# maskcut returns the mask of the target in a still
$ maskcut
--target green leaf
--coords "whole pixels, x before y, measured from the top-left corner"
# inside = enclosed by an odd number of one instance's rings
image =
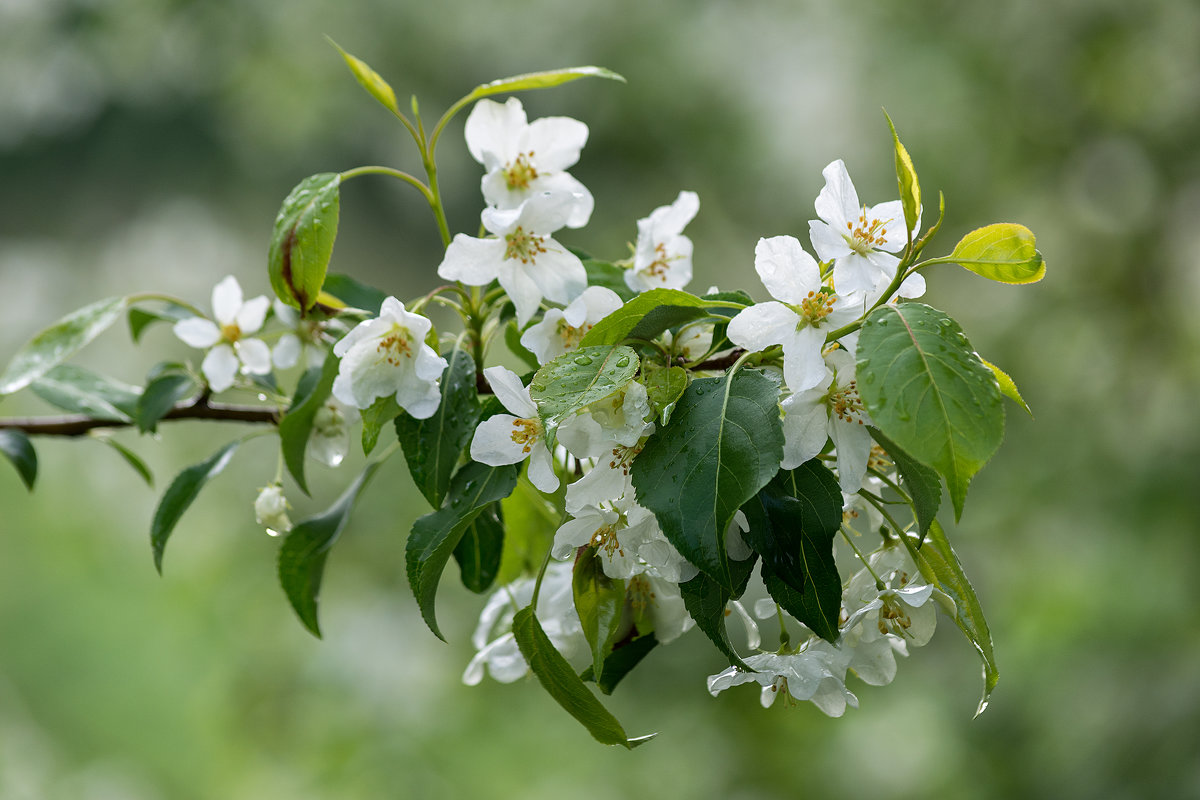
[[[878,308],[869,315],[862,328],[857,349],[857,387],[869,413],[882,433],[917,460],[936,469],[946,480],[958,519],[961,513],[970,480],[997,450],[1004,436],[1004,411],[995,377],[978,358],[956,322],[942,312],[917,302]]]
[[[984,711],[998,680],[998,675],[991,636],[978,599],[972,586],[962,569],[961,564],[940,524],[935,521],[930,526],[928,538],[917,552],[918,565],[923,577],[952,598],[956,607],[955,622],[978,651],[983,663],[984,691],[975,716]]]
[[[628,337],[651,339],[668,329],[708,315],[708,303],[696,296],[682,291],[670,289],[653,289],[639,295],[595,324],[585,335],[581,341],[583,347],[618,344]]]
[[[335,298],[349,307],[368,311],[378,317],[383,302],[387,295],[383,292],[346,275],[337,273],[327,273],[322,292]]]
[[[606,695],[611,695],[622,679],[631,672],[659,643],[653,634],[647,634],[617,644],[605,660],[601,677],[597,680],[592,667],[588,666],[580,676],[581,680],[595,682],[599,690]]]
[[[114,297],[99,301],[77,310],[35,335],[13,358],[0,378],[0,395],[11,394],[30,384],[90,342],[119,318],[126,307],[126,298]]]
[[[536,573],[561,523],[561,513],[558,508],[527,481],[519,481],[513,492],[501,502],[502,514],[506,524],[504,550],[497,582],[501,584],[508,584],[523,576]]]
[[[505,538],[505,529],[501,503],[495,502],[485,507],[466,528],[452,554],[459,565],[462,583],[469,590],[477,594],[487,592],[494,583],[500,568]]]
[[[305,311],[315,304],[323,287],[337,231],[340,199],[340,173],[321,173],[306,178],[285,198],[276,219],[269,250],[269,277],[276,295],[287,304]]]
[[[889,115],[884,111],[894,142],[896,173],[907,229],[911,233],[916,227],[921,212],[921,193],[914,165],[906,149],[899,139],[894,125]]]
[[[580,78],[591,77],[603,78],[625,82],[625,78],[609,69],[592,66],[583,66],[542,72],[528,73],[501,79],[477,86],[466,99],[469,101],[497,94],[554,87]]]
[[[671,425],[657,429],[632,464],[632,479],[638,502],[653,511],[667,539],[690,561],[727,589],[734,589],[725,546],[725,532],[735,512],[776,475],[782,455],[783,440],[776,384],[756,371],[744,369],[725,377],[694,380],[676,405]]]
[[[588,547],[583,550],[574,563],[572,585],[575,608],[593,656],[592,674],[602,679],[605,661],[613,649],[614,639],[620,625],[625,603],[625,581],[614,580],[604,573],[602,561],[596,548]]]
[[[640,363],[637,354],[629,346],[604,346],[582,347],[553,359],[535,373],[530,384],[530,394],[537,407],[544,427],[547,446],[553,451],[557,426],[569,416],[591,404],[608,397],[628,385],[637,373]]]
[[[433,633],[444,640],[437,623],[435,610],[436,590],[446,563],[470,524],[487,506],[508,496],[516,486],[519,469],[517,465],[494,467],[471,461],[455,473],[444,504],[441,508],[416,520],[406,546],[406,562],[409,581],[423,618]]]
[[[370,462],[359,476],[327,510],[294,526],[283,542],[278,556],[278,576],[280,584],[303,625],[315,636],[321,637],[318,619],[318,601],[325,565],[329,552],[347,523],[353,506],[362,490],[382,462]]]
[[[95,419],[126,423],[132,422],[142,390],[138,387],[129,386],[76,365],[60,364],[50,370],[31,385],[32,391],[48,403],[66,411],[83,414]]]
[[[1046,266],[1042,256],[1036,249],[1035,237],[1029,229],[1019,224],[1007,223],[998,223],[983,227],[969,233],[961,239],[950,256],[940,260],[959,264],[968,270],[991,280],[1008,284],[1026,284],[1039,281],[1045,276]]]
[[[139,342],[142,335],[147,327],[158,322],[168,322],[173,323],[196,315],[193,311],[181,305],[169,301],[164,303],[162,311],[153,311],[136,307],[129,307],[127,320],[131,336],[134,342]]]
[[[13,428],[11,429],[0,429],[0,451],[15,467],[22,481],[26,486],[28,490],[32,491],[37,475],[37,459],[35,450],[28,436],[21,430]]]
[[[941,498],[941,483],[935,471],[914,459],[900,447],[875,427],[869,428],[873,439],[884,449],[895,464],[904,486],[912,498],[920,535],[923,537],[936,517]]]
[[[648,372],[646,379],[646,386],[649,403],[652,409],[663,425],[668,423],[677,402],[687,388],[688,384],[688,373],[684,368],[676,366],[665,369],[658,369]]]
[[[116,451],[139,475],[151,489],[154,484],[153,475],[143,460],[127,447],[120,443],[106,436],[93,436],[94,440],[104,443]]]
[[[618,745],[631,749],[649,740],[653,735],[630,740],[617,720],[593,695],[548,638],[534,614],[533,607],[529,606],[517,612],[513,621],[513,633],[522,654],[545,689],[570,715],[583,724],[595,739],[603,744]]]
[[[725,624],[727,604],[732,598],[732,592],[702,572],[686,582],[679,584],[681,594],[686,609],[698,627],[709,639],[728,659],[731,664],[748,671],[754,671],[744,663],[729,639]]]
[[[1005,372],[997,366],[986,360],[980,357],[981,362],[992,371],[996,379],[1002,394],[1015,402],[1032,417],[1032,411],[1023,398],[1013,379]]]
[[[395,429],[414,482],[434,509],[440,507],[450,484],[452,475],[477,426],[481,412],[476,386],[476,369],[473,357],[456,343],[452,350],[443,354],[448,362],[439,382],[440,402],[434,414],[426,419],[416,419],[405,412],[396,418]]]
[[[629,287],[624,278],[626,270],[612,263],[589,258],[581,255],[580,257],[587,274],[587,286],[601,286],[615,292],[623,302],[628,302],[634,298],[637,293]]]
[[[162,569],[162,559],[167,542],[172,532],[184,513],[208,481],[217,475],[227,466],[241,440],[236,440],[227,444],[206,460],[185,469],[178,474],[164,493],[156,509],[151,525],[151,542],[155,566],[161,575]]]
[[[336,48],[361,86],[379,102],[395,114],[400,114],[394,91],[391,86],[363,61],[345,51],[332,38],[326,37],[330,44]]]
[[[371,406],[361,411],[362,429],[361,440],[364,454],[369,454],[375,447],[383,427],[404,412],[397,403],[393,394],[375,399]]]
[[[329,351],[322,366],[308,369],[298,383],[292,403],[280,421],[278,428],[282,456],[290,474],[304,493],[309,494],[305,476],[306,452],[316,414],[326,403],[338,371],[340,360]]]
[[[177,372],[169,370],[162,370],[156,377],[149,380],[135,406],[134,418],[138,428],[142,433],[155,431],[157,422],[172,410],[176,404],[199,390],[200,386],[193,377],[185,372]]]

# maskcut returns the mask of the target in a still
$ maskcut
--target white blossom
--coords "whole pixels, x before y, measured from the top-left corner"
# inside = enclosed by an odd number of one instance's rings
[[[756,672],[746,672],[735,666],[709,677],[707,682],[710,693],[715,696],[726,688],[750,682],[758,683],[762,688],[760,700],[763,707],[770,707],[778,696],[785,695],[795,700],[813,702],[818,708],[831,717],[841,717],[847,705],[858,707],[857,697],[845,687],[844,679],[851,655],[823,640],[813,638],[805,642],[798,652],[790,654],[763,653],[751,656],[742,661]]]
[[[349,428],[360,419],[359,410],[343,403],[331,395],[315,413],[306,451],[308,456],[329,467],[338,467],[348,452],[350,443]]]
[[[529,124],[520,100],[514,97],[501,104],[485,98],[477,102],[467,120],[464,132],[469,152],[486,170],[481,187],[486,203],[500,209],[514,209],[530,197],[543,192],[561,193],[571,200],[565,223],[567,227],[578,228],[587,224],[595,203],[589,191],[565,170],[577,162],[588,137],[588,129],[585,123],[566,117],[546,117]]]
[[[592,286],[587,288],[563,309],[550,309],[546,311],[541,321],[529,327],[520,338],[521,344],[535,355],[539,364],[545,364],[564,353],[577,349],[581,340],[596,322],[622,307],[622,299],[613,291],[605,287]]]
[[[493,366],[483,371],[496,397],[510,413],[495,415],[478,424],[470,446],[470,454],[474,460],[493,466],[513,464],[529,459],[528,476],[533,485],[543,492],[552,493],[559,487],[559,480],[554,471],[552,454],[547,446],[543,426],[528,389],[512,371],[500,366]]]
[[[181,320],[174,325],[173,330],[177,337],[192,347],[209,350],[202,363],[201,370],[213,392],[221,392],[231,387],[239,371],[245,374],[268,374],[271,370],[270,349],[261,339],[249,337],[261,329],[269,304],[268,297],[260,295],[244,302],[242,288],[233,276],[228,276],[217,284],[212,293],[212,306],[214,321],[197,316]]]
[[[289,506],[281,486],[275,483],[261,489],[254,503],[254,507],[256,522],[266,528],[268,533],[275,536],[289,532],[292,528],[292,524],[286,512]]]
[[[365,410],[379,398],[393,396],[397,404],[415,418],[424,419],[432,415],[440,404],[439,379],[448,363],[424,341],[432,323],[423,316],[406,311],[403,303],[392,296],[384,300],[378,317],[360,323],[334,345],[333,353],[342,359],[332,389],[333,396],[347,406]]]
[[[682,289],[692,279],[692,261],[693,245],[690,239],[682,234],[683,229],[697,215],[699,208],[698,194],[688,191],[681,191],[672,205],[656,208],[648,217],[637,220],[638,234],[632,266],[624,275],[626,283],[631,290],[641,292],[656,288]]]

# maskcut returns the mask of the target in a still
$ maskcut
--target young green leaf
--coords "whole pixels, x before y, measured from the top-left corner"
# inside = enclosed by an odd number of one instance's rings
[[[276,295],[287,304],[305,311],[315,304],[323,286],[337,232],[340,198],[340,173],[321,173],[308,177],[296,186],[284,201],[276,219],[269,250],[269,277]]]
[[[1032,411],[1023,398],[1013,379],[1004,371],[997,366],[986,360],[981,357],[980,359],[984,365],[988,367],[994,374],[1002,394],[1015,402],[1032,417]]]
[[[526,480],[521,480],[510,495],[501,501],[502,514],[506,525],[504,548],[497,582],[501,584],[511,583],[524,575],[535,573],[542,562],[545,553],[550,547],[557,529],[562,522],[561,513],[557,507]]]
[[[548,638],[537,619],[531,605],[517,612],[512,625],[514,637],[522,654],[545,689],[568,713],[585,726],[594,738],[603,744],[618,745],[631,749],[649,740],[654,735],[629,739],[618,721],[593,695]]]
[[[536,371],[540,366],[536,356],[521,343],[520,339],[522,334],[516,323],[515,319],[511,319],[504,329],[504,341],[510,352],[522,361],[529,370]]]
[[[921,211],[921,192],[914,165],[906,149],[899,139],[894,125],[889,115],[884,111],[894,141],[895,163],[899,189],[907,229],[910,233],[915,230]]]
[[[29,438],[22,430],[14,429],[0,429],[0,451],[15,467],[22,481],[28,490],[32,491],[37,476],[37,460],[36,453]]]
[[[962,569],[961,564],[940,524],[935,521],[930,526],[928,538],[918,551],[918,565],[923,577],[952,598],[956,607],[955,622],[979,653],[983,663],[984,691],[976,713],[976,717],[985,710],[998,680],[998,674],[990,631],[982,611],[977,595]]]
[[[129,307],[127,320],[131,336],[134,342],[139,342],[144,331],[152,324],[159,322],[176,322],[195,315],[191,310],[181,305],[167,301],[161,311],[153,311],[137,307]]]
[[[708,303],[692,294],[675,289],[653,289],[639,295],[595,324],[585,335],[581,341],[583,347],[618,344],[628,337],[651,339],[668,329],[702,317],[707,314]]]
[[[608,69],[592,66],[584,66],[543,72],[528,73],[496,80],[476,87],[468,97],[468,101],[498,94],[555,87],[564,83],[586,77],[596,77],[626,82],[624,77]]]
[[[326,511],[295,526],[284,540],[279,552],[278,573],[280,584],[303,625],[315,636],[321,637],[318,619],[318,601],[325,565],[329,552],[347,523],[353,506],[362,490],[382,462],[370,462],[358,477]]]
[[[730,591],[733,587],[725,545],[725,532],[735,512],[776,475],[782,455],[783,439],[776,384],[756,371],[744,369],[726,377],[694,380],[678,401],[670,426],[661,428],[650,437],[632,465],[632,480],[639,503],[653,511],[667,539],[690,561]]]
[[[189,373],[168,369],[164,369],[148,381],[135,406],[133,417],[140,432],[154,432],[158,421],[173,409],[177,403],[194,394],[200,389],[200,384]]]
[[[361,86],[379,102],[395,114],[400,114],[394,91],[390,85],[382,78],[366,63],[342,49],[333,39],[326,37],[330,44],[336,48]]]
[[[154,482],[152,473],[142,459],[126,446],[106,436],[93,436],[94,439],[107,445],[117,452],[138,474],[146,483],[149,487],[153,488]]]
[[[516,465],[493,467],[472,461],[455,473],[442,508],[416,520],[406,546],[406,562],[409,581],[423,618],[433,633],[444,640],[437,623],[435,610],[436,590],[446,564],[470,524],[487,506],[508,496],[516,486],[519,469]]]
[[[126,307],[126,298],[114,297],[95,302],[70,314],[37,334],[15,355],[0,378],[0,395],[12,394],[33,382],[87,344],[121,317]]]
[[[206,460],[185,469],[178,474],[164,493],[156,509],[151,525],[151,544],[156,569],[161,575],[163,554],[169,537],[184,513],[207,483],[227,466],[241,440],[236,440],[227,444]]]
[[[606,345],[580,348],[562,355],[547,363],[534,374],[530,384],[530,396],[536,404],[544,427],[547,446],[553,451],[556,429],[566,418],[590,404],[606,398],[627,386],[637,373],[640,361],[631,347]]]
[[[677,402],[688,386],[688,375],[686,369],[676,366],[663,369],[658,369],[648,372],[645,379],[648,398],[651,408],[664,426],[668,423]]]
[[[605,661],[613,650],[614,638],[620,625],[625,602],[625,581],[615,580],[604,573],[602,561],[598,555],[596,548],[588,547],[579,555],[574,564],[572,584],[574,604],[593,657],[592,674],[602,680]]]
[[[339,359],[330,352],[321,367],[313,367],[304,374],[298,383],[291,405],[280,421],[278,428],[282,456],[290,474],[304,493],[309,494],[305,473],[305,457],[316,414],[327,401],[339,368]]]
[[[870,431],[873,439],[885,450],[894,463],[900,475],[903,485],[910,495],[913,503],[919,533],[923,537],[936,517],[941,498],[941,485],[937,472],[913,458],[898,445],[876,428],[871,426]]]
[[[60,364],[50,370],[31,385],[32,391],[48,403],[66,411],[84,414],[95,419],[126,423],[133,421],[142,388],[129,386],[81,367],[68,364]]]
[[[478,424],[481,409],[477,395],[475,363],[469,352],[457,344],[444,355],[448,363],[440,379],[439,389],[441,396],[440,404],[434,414],[426,419],[416,419],[405,412],[395,419],[395,429],[414,482],[434,509],[440,507],[451,482],[451,477]]]
[[[485,507],[466,528],[452,554],[459,565],[462,583],[470,591],[480,594],[488,591],[494,583],[500,567],[505,540],[505,527],[501,504],[497,501]]]
[[[323,289],[324,293],[335,298],[346,306],[371,312],[374,316],[378,316],[383,302],[387,296],[384,292],[346,275],[338,273],[327,273]]]
[[[878,308],[868,316],[861,331],[857,349],[857,387],[870,415],[882,433],[918,461],[934,468],[946,479],[957,519],[961,514],[969,482],[1001,444],[1004,432],[1004,411],[996,379],[975,354],[957,323],[940,311],[916,302]]]
[[[576,253],[581,259],[587,274],[587,286],[602,286],[615,292],[623,302],[628,302],[634,298],[637,293],[630,289],[624,278],[626,270],[612,263],[598,260],[588,257],[584,254]]]
[[[1036,249],[1035,237],[1029,229],[1019,224],[999,223],[983,227],[969,233],[960,240],[951,255],[942,260],[959,264],[966,269],[991,280],[1009,284],[1026,284],[1039,281],[1045,276],[1046,266],[1042,256]]]
[[[397,403],[393,394],[375,399],[371,406],[361,411],[362,428],[361,439],[364,454],[369,454],[375,447],[384,426],[396,419],[403,411]]]

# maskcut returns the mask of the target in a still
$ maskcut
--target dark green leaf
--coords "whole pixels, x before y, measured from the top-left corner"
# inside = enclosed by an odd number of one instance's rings
[[[290,474],[304,493],[309,494],[305,476],[306,452],[316,414],[324,405],[329,397],[332,385],[338,371],[339,359],[329,352],[322,367],[309,369],[298,382],[293,401],[278,425],[282,456]]]
[[[564,354],[547,363],[535,373],[530,384],[530,394],[537,407],[544,427],[547,446],[553,451],[556,428],[569,416],[591,404],[608,397],[627,386],[637,373],[640,362],[635,352],[629,346],[609,346],[583,347]]]
[[[602,559],[598,556],[596,548],[588,547],[581,552],[574,564],[572,585],[575,608],[593,656],[592,673],[602,679],[605,661],[613,649],[614,638],[620,625],[625,602],[625,581],[613,580],[604,573]]]
[[[580,341],[583,347],[618,344],[628,337],[651,339],[668,329],[707,315],[708,304],[700,298],[683,291],[670,289],[653,289],[639,295],[595,324]]]
[[[133,420],[141,392],[140,388],[119,383],[112,379],[75,365],[61,364],[51,369],[31,385],[32,391],[48,403],[66,411],[83,414],[95,419],[127,423]]]
[[[321,634],[318,621],[318,601],[325,565],[329,552],[347,523],[356,499],[381,462],[370,463],[358,477],[326,511],[294,526],[281,546],[278,562],[278,575],[281,586],[302,623],[311,633],[320,638]]]
[[[752,671],[741,659],[729,639],[725,624],[727,605],[732,598],[732,592],[702,572],[691,579],[679,585],[682,598],[689,614],[695,621],[697,626],[728,659],[731,664],[748,671]]]
[[[95,436],[96,440],[104,443],[113,449],[135,470],[148,486],[153,487],[154,483],[153,476],[144,461],[126,446],[106,436]]]
[[[450,485],[451,477],[478,424],[480,408],[476,386],[475,364],[471,355],[457,345],[444,355],[448,362],[439,384],[441,399],[435,414],[425,419],[417,419],[404,412],[396,418],[395,429],[414,482],[433,508],[439,508]]]
[[[35,335],[13,358],[0,378],[0,395],[11,394],[33,382],[87,344],[119,318],[126,307],[126,301],[121,296],[102,300],[77,310]]]
[[[323,288],[324,292],[334,297],[349,307],[369,311],[378,317],[383,302],[387,295],[383,292],[359,281],[347,275],[338,273],[327,273]]]
[[[582,723],[596,740],[604,744],[620,745],[631,749],[649,740],[649,736],[630,740],[617,720],[593,695],[548,638],[534,615],[532,605],[517,612],[513,621],[513,633],[522,654],[545,689],[569,714]]]
[[[453,553],[454,557],[460,568],[462,583],[469,590],[478,594],[488,591],[494,583],[500,567],[505,538],[504,521],[500,502],[496,502],[485,507],[467,527]]]
[[[990,695],[999,680],[990,631],[973,587],[963,571],[960,562],[940,524],[935,521],[930,526],[928,537],[918,552],[918,565],[923,576],[952,599],[956,607],[955,621],[977,650],[983,663],[984,691],[975,716],[986,710]]]
[[[26,486],[28,490],[32,491],[37,475],[37,460],[36,453],[29,438],[22,430],[14,429],[0,429],[0,451],[15,467],[22,481]]]
[[[676,403],[688,386],[688,373],[683,367],[674,366],[669,368],[648,371],[645,379],[648,399],[652,409],[663,425],[668,424]]]
[[[416,520],[406,546],[406,560],[409,582],[424,619],[435,635],[444,640],[436,621],[435,604],[437,587],[446,564],[469,525],[487,506],[508,496],[516,486],[519,469],[516,465],[493,467],[472,461],[455,472],[444,504],[441,508]]]
[[[650,437],[632,465],[632,480],[639,503],[653,511],[667,539],[691,562],[729,590],[734,588],[726,552],[725,532],[735,512],[769,482],[778,471],[782,453],[783,440],[776,384],[756,371],[744,369],[726,377],[694,380],[677,403],[670,426],[660,428]]]
[[[1045,276],[1046,266],[1041,254],[1036,249],[1035,237],[1029,229],[1022,225],[1009,223],[996,223],[970,232],[957,244],[953,252],[944,260],[957,263],[970,271],[995,281],[1010,284],[1025,284],[1039,281]]]
[[[629,287],[624,278],[626,270],[611,263],[588,258],[580,255],[587,274],[587,280],[588,286],[599,286],[607,288],[615,292],[626,303],[638,294]]]
[[[375,447],[383,427],[399,416],[403,411],[397,403],[394,395],[387,395],[376,399],[368,408],[361,411],[362,429],[361,439],[364,454],[369,454]]]
[[[1004,413],[1000,392],[993,374],[979,359],[956,322],[942,312],[917,302],[878,308],[869,315],[861,331],[857,349],[857,387],[869,413],[881,432],[917,460],[935,469],[946,479],[957,519],[960,515],[970,480],[998,448],[1004,435]]]
[[[611,695],[620,681],[640,663],[658,643],[654,635],[650,634],[637,637],[617,645],[605,660],[601,678],[597,680],[590,665],[580,676],[581,680],[595,682],[599,690],[606,695]]]
[[[306,178],[294,188],[284,201],[276,219],[269,250],[269,277],[277,297],[288,305],[307,311],[316,302],[324,284],[338,226],[341,175],[337,173],[321,173]]]
[[[176,303],[165,302],[161,311],[154,311],[136,307],[129,307],[127,320],[131,336],[134,342],[138,342],[147,327],[158,322],[168,322],[173,323],[189,317],[195,316],[195,312]]]
[[[876,428],[870,428],[873,439],[884,449],[895,464],[902,480],[913,501],[919,532],[923,537],[936,517],[941,497],[941,484],[936,472],[913,458]]]
[[[519,91],[554,87],[567,82],[587,77],[597,77],[625,82],[624,77],[606,68],[591,66],[579,67],[523,74],[501,79],[477,86],[468,97],[468,101],[492,95]]]
[[[241,440],[237,440],[227,444],[206,460],[185,469],[177,475],[165,492],[156,508],[151,527],[151,544],[156,568],[161,574],[163,554],[169,537],[182,516],[208,481],[217,475],[227,466]]]
[[[148,382],[137,402],[134,416],[138,428],[142,433],[155,431],[157,422],[173,409],[177,403],[197,392],[201,387],[191,375],[183,372],[164,371]]]

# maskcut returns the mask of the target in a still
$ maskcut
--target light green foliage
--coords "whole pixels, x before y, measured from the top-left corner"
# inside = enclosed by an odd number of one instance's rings
[[[994,374],[1002,394],[1015,402],[1032,417],[1032,411],[1022,396],[1018,388],[1012,378],[1003,370],[994,364],[981,357],[982,363],[990,369]]]
[[[56,366],[35,381],[30,387],[34,393],[49,403],[63,410],[83,414],[93,418],[121,422],[131,422],[136,412],[137,404],[142,391],[140,387],[132,387],[76,365],[62,364]]]
[[[531,397],[536,404],[544,427],[547,445],[554,448],[556,428],[569,416],[591,404],[607,398],[626,387],[636,375],[640,363],[637,355],[630,347],[603,345],[581,348],[564,354],[546,364],[535,373],[529,385]]]
[[[584,337],[581,344],[587,346],[619,343],[629,337],[649,339],[672,327],[689,322],[704,316],[707,305],[702,299],[683,291],[671,289],[654,289],[638,295],[595,325]]]
[[[1043,257],[1036,249],[1035,237],[1029,229],[1022,225],[1010,223],[997,223],[974,230],[962,238],[946,261],[954,262],[975,273],[998,282],[1010,284],[1026,284],[1040,281],[1045,275],[1046,267]]]
[[[320,173],[307,178],[297,185],[283,202],[276,218],[268,255],[268,272],[274,293],[286,304],[307,311],[316,303],[322,289],[336,237],[339,217],[341,176],[337,173]]]
[[[27,386],[87,344],[118,320],[126,308],[126,298],[114,297],[93,303],[70,314],[39,333],[15,355],[0,378],[0,395],[10,394]]]
[[[496,80],[476,87],[467,98],[471,101],[493,95],[510,93],[519,91],[550,88],[585,77],[596,77],[625,82],[622,76],[606,68],[591,66],[529,73]]]
[[[893,138],[895,157],[895,164],[899,190],[905,218],[906,228],[910,232],[914,230],[921,213],[921,192],[915,168],[907,150],[901,142],[891,118],[884,112]]]
[[[342,49],[339,45],[330,38],[326,37],[329,42],[339,53],[343,58],[353,74],[362,87],[386,108],[394,113],[399,114],[395,93],[391,86],[366,63]]]

